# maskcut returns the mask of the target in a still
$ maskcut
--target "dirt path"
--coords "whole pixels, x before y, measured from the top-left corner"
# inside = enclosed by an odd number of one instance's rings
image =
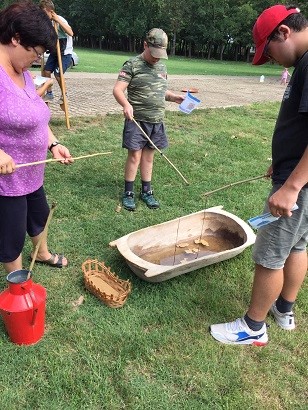
[[[200,91],[196,95],[201,101],[200,108],[226,107],[231,106],[239,106],[255,102],[274,101],[280,101],[282,97],[285,87],[279,84],[279,78],[274,78],[266,77],[264,83],[259,83],[259,77],[236,77],[214,76],[188,76],[170,75],[168,78],[169,89],[179,94],[183,88],[195,87]],[[68,92],[68,100],[70,117],[81,116],[89,116],[104,115],[108,113],[121,113],[122,109],[116,102],[112,94],[112,90],[117,77],[117,74],[89,73],[80,73],[71,71],[65,74],[66,85]],[[54,87],[55,98],[49,105],[51,109],[53,117],[64,117],[63,111],[59,108],[58,101],[60,94],[57,83]],[[167,103],[167,110],[177,110],[178,106],[172,103]]]

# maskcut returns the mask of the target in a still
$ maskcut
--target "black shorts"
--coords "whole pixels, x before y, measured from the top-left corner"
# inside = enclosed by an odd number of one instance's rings
[[[153,146],[147,139],[142,132],[134,122],[126,119],[124,124],[123,137],[122,147],[130,150],[135,151],[141,150],[146,147],[150,148],[154,148]],[[162,149],[166,148],[168,146],[168,142],[163,122],[154,124],[146,122],[138,121],[138,122],[141,127],[157,147],[157,148]]]
[[[55,77],[60,77],[60,73],[58,59],[57,54],[50,54],[45,65],[44,70],[54,73]],[[65,73],[70,66],[71,64],[72,59],[72,55],[70,54],[66,54],[68,55],[63,55],[61,56],[62,66],[63,73]]]
[[[0,196],[0,262],[6,263],[14,261],[18,258],[22,251],[24,245],[26,233],[31,237],[39,235],[43,230],[47,220],[49,212],[49,208],[43,187],[30,194],[16,197]]]

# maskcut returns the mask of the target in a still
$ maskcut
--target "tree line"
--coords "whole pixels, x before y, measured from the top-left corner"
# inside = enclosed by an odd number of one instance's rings
[[[74,31],[74,45],[83,47],[103,49],[113,51],[127,51],[137,53],[141,51],[145,34],[152,27],[160,27],[168,34],[169,40],[168,50],[170,55],[177,55],[210,59],[249,61],[253,53],[252,27],[258,15],[266,8],[278,3],[290,5],[291,2],[272,0],[121,0],[54,0],[56,12],[68,20]],[[308,5],[305,1],[291,4],[300,8],[304,15],[308,16]],[[14,1],[0,1],[0,6],[4,7]]]

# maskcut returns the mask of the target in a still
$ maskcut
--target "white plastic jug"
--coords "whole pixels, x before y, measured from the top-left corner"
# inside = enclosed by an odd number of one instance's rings
[[[183,112],[187,114],[191,113],[201,102],[199,99],[194,96],[188,91],[185,98],[179,106],[179,109]]]
[[[263,83],[265,79],[265,77],[266,76],[262,75],[260,77],[260,83]]]

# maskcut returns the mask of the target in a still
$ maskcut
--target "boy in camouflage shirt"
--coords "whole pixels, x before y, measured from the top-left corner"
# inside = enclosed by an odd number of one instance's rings
[[[118,103],[122,106],[125,119],[123,134],[123,140],[122,147],[128,149],[128,154],[125,167],[125,187],[122,202],[125,209],[132,211],[136,209],[134,189],[134,184],[139,165],[142,185],[140,197],[150,209],[160,208],[159,202],[154,198],[151,184],[153,164],[155,149],[133,121],[133,117],[157,147],[162,150],[168,146],[167,138],[163,121],[165,112],[165,101],[171,101],[180,104],[185,97],[173,93],[167,89],[167,75],[166,66],[159,60],[168,58],[166,50],[168,41],[166,33],[162,29],[154,28],[147,33],[143,53],[124,63],[114,87],[113,94]]]

